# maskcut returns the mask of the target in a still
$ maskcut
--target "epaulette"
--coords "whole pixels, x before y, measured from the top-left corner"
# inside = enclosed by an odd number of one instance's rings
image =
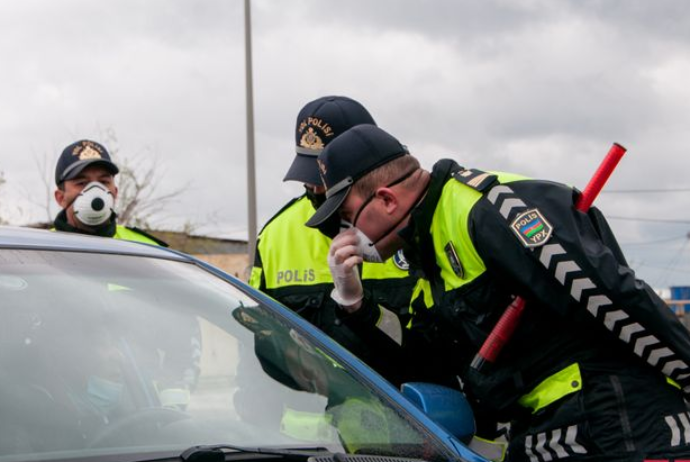
[[[487,190],[497,182],[497,175],[488,173],[477,169],[462,169],[452,174],[453,178],[459,182],[464,184],[480,192],[483,192]]]
[[[162,240],[142,230],[137,227],[132,227],[126,226],[124,227],[152,240],[153,241],[157,244],[163,247],[169,247],[169,244]]]

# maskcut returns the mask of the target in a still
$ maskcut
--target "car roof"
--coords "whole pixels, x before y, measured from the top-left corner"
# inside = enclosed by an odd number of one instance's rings
[[[167,249],[163,247],[125,240],[84,235],[76,233],[60,232],[24,227],[0,226],[0,249],[24,249],[104,253],[145,256],[186,261],[192,260],[182,254]]]

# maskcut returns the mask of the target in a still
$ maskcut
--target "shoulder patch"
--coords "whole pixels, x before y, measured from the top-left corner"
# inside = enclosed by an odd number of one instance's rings
[[[393,261],[396,267],[404,271],[409,271],[409,264],[405,257],[402,249],[400,249],[394,254],[393,259]]]
[[[524,212],[518,215],[512,222],[510,226],[513,231],[525,247],[531,248],[543,245],[549,240],[552,234],[553,228],[538,209],[535,208]]]
[[[497,176],[477,169],[463,169],[452,174],[453,178],[459,182],[464,184],[480,192],[483,192],[490,188],[497,180]]]

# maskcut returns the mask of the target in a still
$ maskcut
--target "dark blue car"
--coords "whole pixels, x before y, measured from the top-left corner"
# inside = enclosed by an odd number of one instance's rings
[[[388,460],[392,459],[486,461],[465,446],[473,430],[472,417],[458,393],[421,383],[404,386],[406,397],[341,347],[292,312],[233,277],[185,254],[143,244],[28,229],[0,228],[0,461],[96,460],[122,462],[180,460],[187,462],[216,462],[251,459],[313,461]]]

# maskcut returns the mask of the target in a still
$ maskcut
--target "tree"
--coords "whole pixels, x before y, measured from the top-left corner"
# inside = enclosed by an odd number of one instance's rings
[[[168,192],[161,192],[161,180],[165,173],[160,167],[159,156],[139,157],[136,161],[122,156],[118,164],[120,171],[117,184],[119,189],[117,202],[118,220],[120,224],[148,229],[152,228],[155,219],[160,217],[163,212],[181,195],[189,188],[189,183],[183,185]]]
[[[116,203],[116,209],[119,224],[130,226],[135,226],[145,229],[154,229],[164,217],[165,211],[169,209],[176,199],[189,189],[190,182],[168,191],[163,189],[162,181],[165,176],[165,171],[161,164],[160,157],[149,148],[145,148],[136,153],[122,154],[115,130],[107,127],[96,140],[102,143],[107,149],[120,171],[116,178],[116,183],[118,187],[118,197]],[[54,219],[56,206],[53,196],[54,187],[53,170],[57,157],[50,163],[47,153],[41,160],[35,156],[36,165],[41,177],[46,193],[41,200],[32,202],[45,209],[49,223]],[[183,226],[187,229],[194,226],[187,221]]]
[[[135,226],[145,229],[151,229],[155,227],[155,222],[177,198],[189,189],[189,182],[179,187],[162,193],[161,181],[165,176],[165,171],[162,167],[159,155],[147,147],[135,154],[122,155],[115,130],[107,127],[101,137],[103,141],[120,170],[117,181],[118,189],[118,197],[116,207],[119,223],[128,226]]]

